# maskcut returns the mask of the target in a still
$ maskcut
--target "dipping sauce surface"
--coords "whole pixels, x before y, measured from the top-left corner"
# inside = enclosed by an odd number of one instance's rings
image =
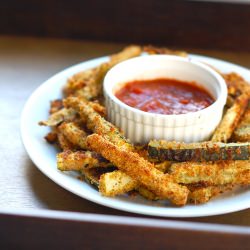
[[[130,106],[146,112],[161,114],[183,114],[198,111],[207,107],[215,101],[208,91],[203,88],[195,83],[186,82],[173,79],[167,79],[163,78],[163,79],[146,80],[129,82],[127,83],[116,92],[115,95],[121,101]]]

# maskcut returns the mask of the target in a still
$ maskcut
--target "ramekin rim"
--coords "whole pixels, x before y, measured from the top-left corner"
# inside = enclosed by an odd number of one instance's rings
[[[186,119],[189,118],[201,117],[200,116],[211,112],[210,110],[219,108],[216,106],[224,106],[226,103],[227,95],[228,93],[225,81],[220,74],[213,69],[207,65],[195,59],[191,58],[186,58],[174,55],[143,55],[145,56],[140,56],[129,59],[118,64],[113,67],[106,75],[104,79],[104,95],[106,95],[117,105],[121,107],[126,110],[136,113],[141,116],[151,117],[152,118],[157,117],[161,119],[176,119],[176,120],[184,118]],[[146,57],[162,57],[169,58],[173,59],[177,61],[182,61],[191,63],[206,70],[216,79],[219,84],[220,88],[220,92],[216,100],[212,104],[205,108],[198,111],[181,114],[170,114],[172,115],[164,114],[152,113],[140,110],[130,106],[118,99],[112,91],[113,88],[107,89],[107,85],[105,80],[106,78],[112,70],[121,64],[126,62],[127,63],[132,60],[138,60]]]

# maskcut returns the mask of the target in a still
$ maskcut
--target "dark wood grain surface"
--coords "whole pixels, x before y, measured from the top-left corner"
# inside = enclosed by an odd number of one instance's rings
[[[32,217],[29,210],[18,214],[0,214],[1,227],[0,228],[0,248],[4,249],[101,249],[188,249],[192,250],[199,249],[235,249],[248,250],[250,245],[249,234],[250,236],[250,230],[246,228],[207,224],[202,224],[187,222],[172,222],[167,220],[149,219],[130,217],[84,214],[64,212],[50,212],[44,211],[37,213],[32,212]]]
[[[237,2],[227,4],[218,2],[196,1],[134,0],[119,1],[113,0],[106,1],[98,0],[85,1],[77,0],[63,0],[59,1],[55,0],[25,0],[21,1],[15,0],[2,0],[0,4],[0,34],[7,34],[32,35],[46,37],[55,37],[104,40],[116,42],[153,43],[162,44],[170,46],[181,46],[222,49],[243,51],[250,50],[250,5]]]
[[[0,167],[1,171],[0,178],[0,215],[2,210],[14,209],[17,211],[22,209],[41,210],[56,210],[97,214],[143,217],[138,215],[123,212],[98,205],[76,196],[60,187],[45,176],[36,168],[29,158],[22,144],[20,136],[20,118],[22,109],[27,99],[35,89],[47,79],[59,71],[74,64],[93,58],[113,53],[121,49],[126,44],[117,44],[100,42],[86,41],[59,40],[53,39],[22,38],[13,36],[0,36],[0,124]],[[250,209],[224,215],[199,218],[177,219],[171,219],[171,221],[179,221],[202,222],[206,223],[243,226],[250,227]],[[233,62],[250,68],[250,53],[240,53],[224,52],[208,50],[194,50],[193,48],[192,52],[219,58]],[[170,219],[160,218],[165,222]]]

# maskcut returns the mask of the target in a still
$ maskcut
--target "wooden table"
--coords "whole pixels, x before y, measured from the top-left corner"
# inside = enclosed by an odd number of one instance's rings
[[[207,230],[224,232],[228,230],[234,234],[229,241],[227,236],[222,244],[229,244],[237,249],[237,245],[231,244],[242,242],[241,249],[250,246],[249,236],[250,232],[250,209],[224,215],[199,218],[173,219],[147,217],[123,212],[95,204],[79,197],[65,190],[53,182],[40,172],[31,161],[24,148],[20,136],[20,118],[22,109],[27,99],[36,88],[47,79],[62,69],[83,61],[119,51],[125,45],[100,42],[29,38],[10,36],[0,36],[0,43],[0,125],[0,164],[1,168],[0,183],[0,221],[6,228],[1,227],[0,232],[2,236],[20,229],[26,224],[35,232],[40,232],[38,226],[40,222],[50,234],[55,225],[65,228],[63,223],[60,224],[61,219],[65,218],[72,223],[72,227],[82,225],[83,228],[93,224],[92,218],[95,218],[95,223],[100,223],[97,231],[102,229],[103,225],[108,221],[124,225],[119,230],[127,232],[129,223],[135,223],[133,232],[139,230],[137,226],[144,226],[145,230],[140,232],[153,236],[156,230],[164,230],[173,236],[167,243],[173,246],[191,246],[194,250],[195,244],[202,244],[201,240],[197,240],[193,234],[193,243],[181,242],[177,241],[178,232],[185,230],[181,237],[190,237],[188,232]],[[234,53],[218,51],[189,49],[189,51],[230,61],[241,65],[250,68],[250,53]],[[27,246],[27,242],[20,236],[29,234],[20,230],[18,240],[19,244]],[[70,242],[78,242],[77,233],[68,232]],[[103,241],[92,243],[97,245],[102,244],[112,246],[109,240],[104,241],[104,236],[100,237]],[[140,239],[134,236],[134,241],[129,242],[136,247]],[[155,246],[164,239],[162,233],[156,237],[161,237],[159,242],[154,242]],[[214,236],[215,241],[220,245],[222,238]],[[52,212],[52,210],[74,212],[80,213],[72,213]],[[113,233],[118,237],[122,236],[112,227]],[[5,239],[4,243],[9,244],[14,243]],[[115,215],[120,217],[110,217],[105,215]],[[155,229],[148,230],[153,224]],[[200,222],[209,224],[198,224],[193,222]],[[65,241],[62,236],[61,245]],[[227,225],[225,228],[219,224]],[[210,235],[206,233],[205,239]],[[48,243],[50,238],[47,234]],[[128,239],[124,236],[123,240]],[[127,226],[123,223],[127,222]]]

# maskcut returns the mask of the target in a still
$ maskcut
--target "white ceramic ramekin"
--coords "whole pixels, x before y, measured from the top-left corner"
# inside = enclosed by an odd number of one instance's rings
[[[227,89],[225,81],[219,74],[209,67],[203,64],[189,58],[184,58],[176,56],[160,55],[148,55],[134,58],[120,63],[113,67],[106,75],[104,82],[104,92],[108,118],[109,120],[123,131],[126,137],[130,139],[133,143],[146,143],[152,139],[160,139],[190,142],[194,142],[206,140],[209,138],[222,118],[223,108],[226,102],[227,96]],[[173,78],[179,80],[191,82],[193,81],[202,86],[210,92],[216,101],[208,107],[199,111],[185,114],[173,115],[166,115],[150,113],[139,110],[129,106],[122,102],[115,96],[115,92],[126,83],[134,80],[153,79],[158,78]]]

